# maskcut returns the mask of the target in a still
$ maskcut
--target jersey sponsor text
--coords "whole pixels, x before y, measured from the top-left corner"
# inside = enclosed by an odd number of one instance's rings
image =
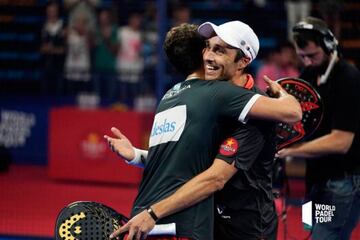
[[[178,141],[184,129],[185,124],[187,115],[186,114],[186,105],[181,105],[161,112],[156,114],[150,136],[149,147],[152,147],[164,143],[171,141]]]

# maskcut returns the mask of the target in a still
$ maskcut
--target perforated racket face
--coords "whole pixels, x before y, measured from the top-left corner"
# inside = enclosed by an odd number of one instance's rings
[[[114,210],[102,204],[94,202],[75,202],[62,209],[56,221],[55,238],[57,240],[108,240],[111,233],[127,222],[128,218],[118,213]],[[123,235],[118,239],[123,239]]]
[[[301,79],[295,78],[285,78],[277,80],[277,81],[287,92],[295,97],[300,103],[303,115],[302,120],[292,125],[284,123],[278,123],[276,127],[277,140],[277,149],[280,149],[291,144],[311,135],[315,131],[319,125],[322,119],[323,111],[323,104],[319,95],[312,85],[305,81]]]

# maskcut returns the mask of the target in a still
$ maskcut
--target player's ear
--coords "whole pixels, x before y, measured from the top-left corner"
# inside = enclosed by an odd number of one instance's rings
[[[242,57],[238,62],[238,70],[242,70],[248,66],[250,62],[250,58],[246,57]]]

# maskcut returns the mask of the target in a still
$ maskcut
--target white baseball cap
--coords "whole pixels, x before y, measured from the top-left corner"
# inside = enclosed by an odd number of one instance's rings
[[[198,31],[200,35],[206,38],[210,38],[215,34],[223,40],[223,41],[231,46],[242,50],[245,55],[250,58],[250,61],[253,61],[256,57],[258,53],[259,49],[259,40],[257,36],[250,26],[240,21],[232,21],[224,23],[218,26],[210,22],[206,22],[202,24],[198,27]]]

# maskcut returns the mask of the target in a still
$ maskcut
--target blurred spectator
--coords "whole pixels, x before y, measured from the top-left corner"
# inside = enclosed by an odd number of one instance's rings
[[[233,6],[234,3],[239,3],[243,5],[250,4],[248,3],[253,4],[253,2],[257,2],[257,0],[244,0],[240,1],[236,0],[207,0],[211,5],[213,7],[216,9],[217,7],[226,6]],[[266,2],[266,0],[259,0],[262,1]]]
[[[189,6],[187,5],[185,1],[180,1],[174,0],[171,4],[170,8],[171,10],[171,24],[169,28],[171,27],[178,26],[184,23],[194,23],[191,19],[191,10]],[[168,77],[165,81],[167,82],[164,84],[166,90],[167,90],[177,83],[183,81],[183,74],[177,71],[172,65],[167,62],[166,61],[167,68],[168,70],[172,69],[171,73],[168,74],[172,77]]]
[[[143,47],[143,43],[141,27],[142,21],[142,15],[139,13],[131,13],[128,20],[128,25],[119,28],[117,34],[120,44],[117,56],[117,63],[116,63],[119,74],[121,85],[120,94],[120,100],[131,106],[133,105],[133,99],[139,94],[142,77],[144,66],[144,61],[142,53]]]
[[[157,14],[155,6],[156,6],[154,2],[150,2],[146,5],[143,24],[144,28],[143,33],[143,45],[144,67],[144,79],[147,79],[143,83],[142,90],[143,90],[142,94],[150,95],[154,95],[155,89],[155,84],[156,80],[155,73],[157,60],[158,32],[157,24],[156,20]]]
[[[59,5],[55,2],[49,2],[46,8],[46,19],[42,29],[41,36],[41,48],[40,50],[42,54],[44,67],[43,72],[43,90],[45,94],[52,93],[56,93],[57,96],[63,94],[63,89],[64,85],[63,80],[64,55],[65,51],[65,32],[63,22],[59,17]]]
[[[320,0],[319,3],[319,11],[321,16],[328,25],[330,29],[338,39],[340,39],[341,27],[340,18],[340,14],[343,8],[344,2],[343,0]]]
[[[103,9],[99,11],[98,18],[98,23],[99,27],[97,31],[96,38],[96,42],[94,62],[94,71],[95,87],[100,96],[113,100],[115,96],[116,90],[116,72],[115,67],[117,50],[118,48],[117,31],[117,27],[114,23],[112,14],[109,9]]]
[[[299,21],[310,15],[312,6],[312,4],[310,0],[287,0],[286,2],[285,0],[285,4],[287,15],[287,29],[288,39],[291,40],[292,38],[292,29],[295,24]]]
[[[252,5],[258,8],[262,8],[266,6],[267,4],[267,0],[246,0],[245,3],[249,5]]]
[[[87,18],[82,15],[78,15],[74,20],[73,25],[71,25],[68,31],[67,40],[67,50],[65,64],[65,71],[68,87],[68,93],[73,94],[79,91],[85,90],[89,90],[90,74],[90,64],[91,62],[90,57],[91,37],[88,29],[88,25]]]
[[[64,0],[64,4],[66,9],[67,9],[68,13],[69,26],[73,25],[76,20],[77,16],[81,16],[87,19],[87,25],[88,31],[94,33],[96,29],[96,13],[95,11],[96,7],[100,5],[101,1],[102,0]]]
[[[178,26],[182,24],[183,23],[189,23],[191,20],[191,11],[189,7],[184,3],[177,3],[171,8],[173,9],[172,14],[172,26]]]
[[[265,62],[259,69],[256,75],[256,84],[261,90],[265,91],[267,86],[263,79],[263,76],[266,75],[272,79],[275,80],[286,77],[299,77],[299,69],[298,71],[299,62],[298,58],[296,54],[294,46],[290,42],[286,42],[281,44],[278,48],[274,49],[274,51],[270,52]]]

